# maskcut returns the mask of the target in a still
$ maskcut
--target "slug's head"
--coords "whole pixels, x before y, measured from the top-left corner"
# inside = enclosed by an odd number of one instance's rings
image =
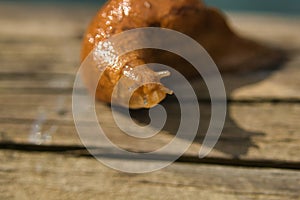
[[[131,109],[148,108],[153,107],[162,101],[166,96],[166,94],[172,94],[173,92],[167,88],[160,82],[161,78],[166,77],[170,75],[169,71],[154,72],[145,65],[134,67],[135,68],[127,67],[123,68],[123,75],[116,86],[112,95],[112,103],[115,104],[131,108]]]

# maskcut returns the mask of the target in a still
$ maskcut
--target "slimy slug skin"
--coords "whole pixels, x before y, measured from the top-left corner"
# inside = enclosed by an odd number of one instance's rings
[[[202,2],[198,0],[109,0],[98,12],[88,27],[83,40],[81,58],[82,62],[98,44],[99,42],[104,41],[114,35],[130,29],[145,27],[158,27],[176,30],[189,36],[195,40],[205,48],[219,68],[220,72],[245,71],[256,69],[272,65],[282,58],[280,52],[243,38],[236,34],[229,26],[226,17],[216,9],[208,7]],[[163,77],[169,75],[167,72],[155,72],[145,66],[142,71],[136,70],[134,74],[127,74],[137,66],[143,65],[155,61],[167,63],[172,67],[184,74],[188,78],[198,78],[193,69],[184,65],[180,60],[173,56],[161,54],[155,54],[155,51],[151,52],[141,50],[137,50],[129,53],[117,59],[117,63],[107,66],[100,79],[95,75],[98,69],[94,67],[84,71],[82,76],[87,87],[92,88],[93,83],[98,85],[95,96],[99,100],[110,103],[111,101],[113,90],[120,78],[127,76],[123,84],[127,85],[126,80],[132,82],[132,76],[141,80],[148,80],[153,83],[143,85],[133,92],[128,105],[121,105],[133,109],[146,108],[150,108],[156,105],[166,97],[166,94],[172,94],[172,91],[161,84],[159,80]],[[119,99],[126,95],[129,91],[119,89]]]

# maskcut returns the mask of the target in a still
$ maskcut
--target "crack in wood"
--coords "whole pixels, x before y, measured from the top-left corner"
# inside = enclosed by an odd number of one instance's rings
[[[208,157],[201,159],[195,156],[184,155],[175,161],[181,163],[200,164],[218,165],[229,166],[245,167],[262,168],[266,168],[287,169],[300,170],[300,162],[286,161],[278,160],[256,159],[248,159],[244,160],[236,158],[228,158],[212,157]],[[75,156],[93,158],[95,157],[87,151],[85,147],[77,145],[43,145],[25,144],[21,144],[10,142],[0,142],[0,149],[5,150],[14,150],[24,152],[43,152],[65,154]],[[125,161],[133,158],[125,158],[123,155],[119,156],[108,154],[102,153],[101,155],[99,154],[98,156],[114,159],[120,159]],[[163,160],[168,159],[169,155],[161,155],[157,160]],[[144,152],[135,151],[138,153],[146,153]]]

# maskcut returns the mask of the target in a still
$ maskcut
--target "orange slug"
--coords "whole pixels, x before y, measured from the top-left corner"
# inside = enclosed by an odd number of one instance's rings
[[[86,32],[83,41],[83,45],[81,57],[82,62],[99,42],[103,41],[115,34],[131,29],[143,27],[158,27],[176,30],[189,36],[195,40],[203,46],[214,60],[221,72],[242,71],[259,68],[274,64],[280,57],[279,52],[237,35],[229,26],[224,15],[216,9],[208,7],[202,2],[198,0],[109,0],[99,11],[93,19]],[[107,67],[103,73],[98,83],[95,96],[99,100],[110,103],[114,87],[120,78],[125,75],[128,70],[147,63],[156,59],[170,59],[166,61],[173,67],[182,72],[187,77],[194,77],[195,71],[188,68],[184,68],[177,60],[170,57],[141,50],[138,50],[127,54],[118,59],[118,63]],[[156,105],[166,97],[166,94],[173,93],[159,82],[160,78],[169,74],[162,72],[155,72],[146,67],[139,73],[144,79],[155,80],[154,83],[146,84],[135,90],[129,101],[129,108],[135,109],[142,108],[150,108]],[[84,82],[89,89],[99,78],[94,75],[97,68],[91,67],[83,75]]]

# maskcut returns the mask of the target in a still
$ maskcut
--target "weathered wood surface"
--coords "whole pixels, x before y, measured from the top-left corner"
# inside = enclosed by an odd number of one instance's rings
[[[243,168],[206,165],[198,165],[174,164],[162,170],[147,174],[137,175],[121,173],[112,170],[102,165],[97,161],[93,159],[76,157],[57,154],[41,153],[26,153],[11,151],[0,151],[0,158],[1,162],[0,169],[1,182],[0,193],[0,199],[75,199],[79,200],[84,199],[174,199],[195,199],[220,200],[224,199],[237,200],[259,199],[263,200],[267,199],[278,200],[287,199],[291,200],[295,199],[299,199],[300,171],[271,169]]]
[[[2,107],[0,116],[4,122],[10,119],[26,119],[28,124],[32,123],[37,116],[40,107],[48,107],[46,112],[50,121],[72,125],[71,104],[71,94],[74,77],[79,64],[80,38],[89,19],[95,10],[74,8],[67,9],[50,7],[46,10],[42,7],[22,7],[26,12],[17,11],[18,15],[13,14],[21,7],[3,5],[2,19],[3,28],[0,32],[1,57],[0,82],[0,103],[7,106]],[[270,72],[258,72],[247,74],[225,75],[224,78],[229,98],[235,101],[249,101],[261,100],[270,101],[277,100],[281,101],[298,100],[299,96],[299,59],[296,32],[300,29],[297,20],[278,18],[274,24],[274,29],[272,33],[268,32],[270,28],[263,25],[267,23],[270,24],[271,17],[260,17],[260,20],[251,21],[251,17],[232,17],[233,24],[237,29],[261,40],[265,39],[270,43],[292,50],[295,55],[283,68]],[[289,138],[294,141],[298,141],[297,128],[297,105],[275,105],[272,109],[268,104],[259,104],[259,108],[254,112],[251,106],[246,104],[240,105],[233,104],[231,108],[242,106],[248,108],[241,112],[237,108],[233,114],[229,113],[227,127],[223,135],[230,135],[236,138],[248,138],[251,144],[253,138],[278,138],[278,141],[284,141]],[[266,127],[263,123],[257,128],[258,132],[263,132],[267,137],[260,137],[250,130],[256,117],[275,108],[288,120],[281,127],[288,126],[291,130],[272,129],[265,131]],[[279,154],[273,153],[278,157],[265,156],[269,153],[264,152],[264,148],[254,145],[249,149],[243,148],[242,141],[233,152],[239,152],[244,149],[242,155],[254,151],[263,158],[281,159],[299,161],[298,155],[299,149],[296,145],[288,143],[285,150],[294,156],[288,156],[284,153]],[[231,119],[234,113],[236,119],[243,119],[250,111],[250,116],[245,129],[235,125],[235,119]],[[266,123],[270,120],[270,128],[279,123],[280,119],[274,119],[266,116],[260,119]],[[65,116],[54,114],[60,109],[68,111]],[[288,37],[295,39],[289,46],[283,38]],[[296,108],[295,112],[288,112],[284,109]],[[27,131],[18,136],[25,139]],[[258,34],[256,30],[257,26],[263,34]],[[72,10],[81,10],[74,15]],[[240,22],[239,18],[243,19],[248,23]],[[291,27],[293,31],[284,31]],[[69,137],[78,138],[75,134]],[[56,27],[64,27],[63,31]],[[293,151],[288,147],[291,144]],[[228,144],[229,147],[237,145]],[[273,146],[273,143],[267,143],[269,145]],[[53,16],[54,10],[57,15]],[[273,34],[271,38],[268,34]],[[35,20],[38,16],[39,20]],[[209,111],[205,112],[209,115]],[[280,147],[278,151],[282,151]]]
[[[69,150],[69,154],[25,153],[14,151],[1,151],[0,184],[0,199],[38,199],[42,198],[55,199],[96,199],[100,196],[104,198],[133,199],[254,199],[299,199],[300,175],[298,171],[273,169],[259,169],[202,165],[175,164],[163,171],[137,176],[118,173],[104,167],[93,159],[82,157],[73,157],[80,155],[83,147],[74,127],[71,106],[71,95],[74,78],[79,65],[80,40],[86,25],[97,9],[89,7],[74,7],[30,6],[1,3],[0,14],[0,143],[1,149],[40,151]],[[230,18],[232,25],[242,34],[285,49],[289,52],[290,60],[278,69],[242,74],[228,74],[223,76],[230,102],[224,130],[218,143],[206,160],[198,160],[197,156],[210,116],[210,105],[206,102],[209,98],[204,92],[201,97],[201,127],[194,143],[184,156],[182,161],[246,166],[300,169],[300,57],[299,18],[294,19],[281,17],[232,14]],[[173,113],[171,121],[162,132],[149,141],[135,140],[124,135],[114,123],[108,106],[97,103],[98,117],[104,116],[102,125],[107,131],[109,138],[121,147],[135,151],[149,151],[161,147],[172,139],[178,120],[178,113]],[[43,113],[47,117],[42,130],[49,130],[54,125],[57,129],[50,140],[44,141],[42,146],[35,145],[30,142],[30,133],[33,123]],[[147,113],[139,111],[132,114],[137,122],[145,122]],[[172,101],[166,101],[165,104],[171,112],[174,106]],[[198,88],[200,94],[204,88]],[[15,187],[20,188],[15,192]]]
[[[48,5],[47,10],[41,6],[36,7],[24,6],[16,7],[3,4],[2,9],[0,22],[2,26],[0,33],[0,44],[1,72],[14,73],[15,77],[22,76],[18,81],[4,79],[0,87],[19,88],[33,88],[42,87],[46,85],[51,88],[66,84],[67,80],[74,80],[69,75],[67,79],[62,80],[63,75],[57,76],[57,73],[70,74],[74,75],[79,66],[80,41],[85,28],[90,19],[97,10],[94,8],[65,8],[61,7],[55,8]],[[235,28],[242,34],[264,42],[268,44],[283,48],[288,50],[290,55],[290,60],[280,70],[259,72],[255,74],[224,75],[224,79],[229,97],[235,99],[259,99],[263,98],[272,99],[299,99],[299,72],[298,67],[300,62],[299,58],[300,44],[299,38],[297,33],[300,31],[300,26],[297,19],[269,16],[254,17],[240,16],[236,17],[234,15],[229,18]],[[49,75],[45,80],[37,80],[31,78],[33,75],[38,76]],[[30,72],[27,76],[22,72]],[[48,82],[51,78],[52,85]],[[4,73],[3,76],[8,75]]]
[[[228,115],[223,132],[215,149],[209,156],[218,157],[248,159],[261,159],[300,162],[300,140],[299,134],[300,126],[299,119],[300,105],[292,103],[256,103],[254,104],[244,103],[238,104],[230,104]],[[64,96],[48,95],[44,95],[42,99],[40,95],[30,95],[30,101],[26,101],[27,95],[20,95],[15,102],[9,100],[17,96],[8,96],[7,101],[1,103],[3,106],[0,111],[1,127],[2,136],[7,141],[22,143],[28,143],[31,126],[34,122],[41,112],[47,114],[47,119],[43,128],[45,130],[54,125],[58,126],[57,131],[53,134],[53,138],[50,145],[82,145],[75,130],[72,114],[70,97]],[[100,121],[102,126],[113,139],[116,143],[123,142],[123,146],[130,147],[133,141],[131,137],[126,137],[117,127],[114,123],[108,106],[99,104],[97,111],[98,117],[105,116],[106,118]],[[176,132],[176,126],[172,122],[178,120],[179,113],[171,115],[171,121],[165,130],[152,140],[147,141],[141,140],[135,140],[136,146],[156,148],[168,141],[174,136],[171,134]],[[209,106],[205,104],[201,104],[202,119],[201,126],[193,150],[188,153],[196,156],[199,149],[199,144],[202,140],[210,118]],[[135,112],[135,118],[141,120],[145,119],[145,112],[139,113]],[[19,100],[21,103],[14,103]]]

